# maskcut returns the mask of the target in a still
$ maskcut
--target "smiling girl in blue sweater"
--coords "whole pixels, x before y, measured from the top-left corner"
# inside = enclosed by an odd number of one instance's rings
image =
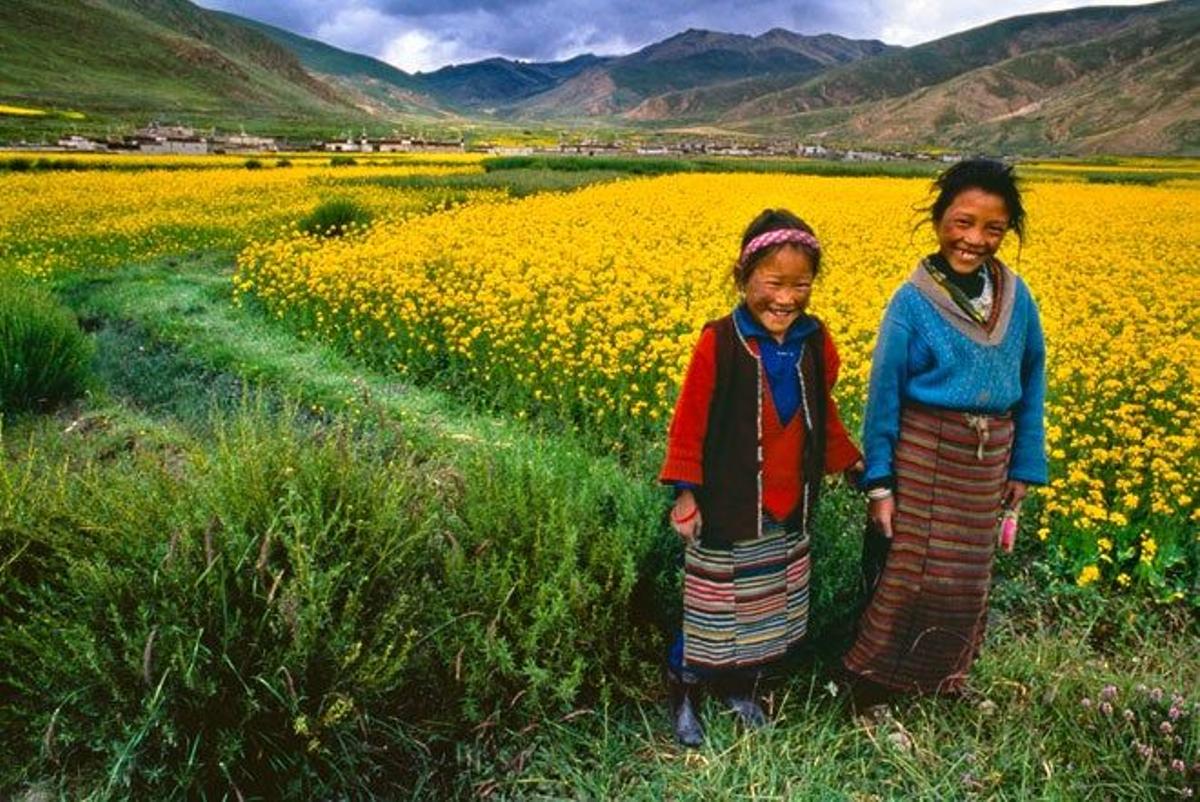
[[[962,686],[982,640],[999,519],[1004,512],[1014,517],[1029,485],[1047,482],[1044,427],[1045,349],[1037,307],[1025,283],[995,256],[1008,231],[1024,234],[1025,211],[1011,166],[978,158],[948,168],[934,183],[939,193],[930,211],[940,250],[924,259],[888,304],[874,352],[863,433],[870,520],[877,533],[890,541],[886,562],[860,624],[856,642],[844,659],[859,701],[878,699],[897,691],[954,693]]]

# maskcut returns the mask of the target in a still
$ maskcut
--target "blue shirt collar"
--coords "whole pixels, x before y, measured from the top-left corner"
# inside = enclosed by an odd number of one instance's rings
[[[816,319],[804,313],[789,327],[782,344],[777,343],[773,336],[759,323],[754,318],[743,302],[734,309],[733,316],[736,327],[744,336],[752,336],[776,346],[781,345],[785,346],[797,343],[812,334],[819,327]]]

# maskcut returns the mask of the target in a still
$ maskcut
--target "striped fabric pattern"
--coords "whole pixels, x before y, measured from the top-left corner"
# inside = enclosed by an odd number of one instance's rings
[[[808,621],[810,560],[808,536],[788,531],[764,516],[762,536],[734,542],[729,549],[709,548],[699,545],[688,548],[685,557],[683,638],[685,666],[718,671],[758,666],[778,659],[805,636]]]
[[[914,692],[955,692],[961,688],[980,646],[984,630],[998,523],[1013,437],[1011,416],[968,416],[961,412],[905,407],[894,458],[897,479],[894,535],[881,579],[859,623],[857,639],[843,661],[851,672],[894,690]]]

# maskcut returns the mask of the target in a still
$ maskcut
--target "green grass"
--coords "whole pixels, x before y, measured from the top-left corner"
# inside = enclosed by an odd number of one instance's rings
[[[474,189],[501,189],[513,197],[523,197],[544,192],[566,192],[593,184],[629,177],[630,172],[626,170],[610,169],[569,171],[544,168],[518,168],[498,169],[482,173],[438,176],[389,176],[331,180],[332,185],[375,185],[407,189],[443,189],[460,190],[465,201],[466,191]]]
[[[671,744],[661,704],[593,709],[568,722],[549,721],[511,747],[476,782],[493,783],[501,794],[558,798],[684,799],[731,798],[764,799],[1180,799],[1189,781],[1168,767],[1174,755],[1193,760],[1199,730],[1194,712],[1179,730],[1186,745],[1167,745],[1168,737],[1152,734],[1167,708],[1152,703],[1139,684],[1183,692],[1193,704],[1199,676],[1195,662],[1178,664],[1179,651],[1161,640],[1188,636],[1170,624],[1149,625],[1116,655],[1089,638],[1103,617],[1144,614],[1122,605],[1101,604],[1090,612],[1046,610],[1010,618],[995,626],[973,675],[969,700],[909,699],[894,703],[887,712],[855,720],[841,699],[830,696],[819,669],[804,665],[790,681],[770,691],[774,725],[762,733],[740,733],[719,703],[711,700],[703,707],[709,726],[709,743],[692,755]],[[1095,708],[1107,683],[1117,687],[1114,715],[1106,716]],[[1140,758],[1134,741],[1154,742],[1167,767]],[[1134,721],[1123,719],[1126,707],[1134,713]],[[1049,621],[1047,611],[1066,616]]]
[[[482,721],[507,726],[569,711],[576,702],[623,699],[623,688],[643,688],[655,648],[650,614],[636,610],[657,594],[636,586],[665,501],[651,486],[625,478],[615,464],[501,421],[493,422],[454,408],[451,400],[374,381],[323,349],[286,338],[229,306],[217,284],[179,275],[167,282],[161,266],[59,289],[82,310],[105,353],[96,367],[108,390],[96,403],[64,410],[58,418],[17,419],[6,432],[0,475],[0,550],[7,568],[0,584],[0,685],[16,693],[2,714],[6,753],[15,756],[0,778],[3,790],[44,779],[62,791],[75,783],[93,798],[236,793],[304,798],[345,792],[399,794],[413,783],[452,783],[455,745]],[[268,380],[265,398],[245,387]]]
[[[483,166],[489,173],[511,170],[541,170],[571,172],[591,171],[620,172],[635,175],[658,175],[685,172],[719,173],[732,172],[752,172],[838,176],[860,176],[933,177],[942,165],[931,162],[841,162],[811,159],[780,158],[776,159],[755,159],[728,157],[679,157],[599,156],[595,157],[573,156],[513,156],[484,159]]]
[[[298,222],[299,230],[309,235],[328,237],[343,236],[370,225],[372,218],[370,211],[353,200],[346,198],[332,198],[322,202]]]
[[[70,310],[63,307],[41,287],[19,276],[0,275],[0,414],[51,407],[82,394],[90,381],[91,344],[84,336]]]

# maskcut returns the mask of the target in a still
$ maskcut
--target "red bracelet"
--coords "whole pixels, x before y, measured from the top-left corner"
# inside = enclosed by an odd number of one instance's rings
[[[695,517],[699,511],[698,505],[693,507],[693,510],[688,514],[680,518],[675,517],[672,513],[671,519],[674,523],[681,524],[688,522]]]

